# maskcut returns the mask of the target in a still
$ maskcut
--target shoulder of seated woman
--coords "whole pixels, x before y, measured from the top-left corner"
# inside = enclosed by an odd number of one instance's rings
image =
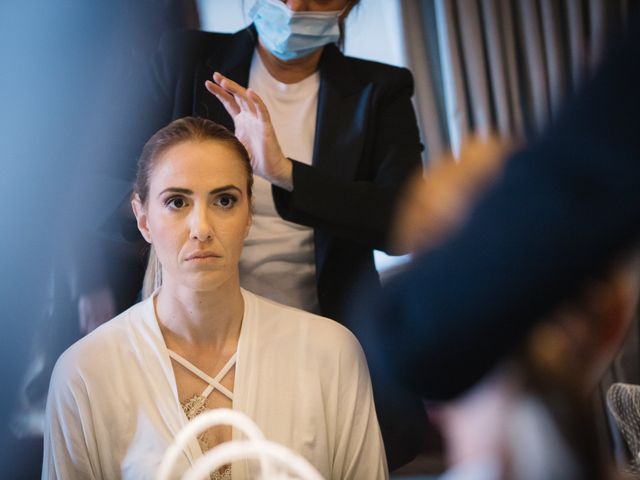
[[[59,358],[56,363],[56,370],[63,372],[67,375],[74,371],[79,374],[83,371],[104,370],[105,366],[113,363],[115,351],[123,352],[122,347],[126,339],[130,337],[129,322],[141,306],[140,302],[100,326],[70,346]]]
[[[359,350],[360,346],[354,335],[345,327],[334,320],[278,303],[262,297],[256,296],[259,303],[259,315],[262,314],[258,321],[267,328],[279,331],[286,336],[290,335],[297,336],[304,336],[313,340],[307,346],[318,351],[329,350],[334,354],[342,350]],[[274,323],[271,325],[265,324],[265,322]]]

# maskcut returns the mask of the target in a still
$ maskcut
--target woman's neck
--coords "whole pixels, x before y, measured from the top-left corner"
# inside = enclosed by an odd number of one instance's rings
[[[263,63],[273,78],[285,84],[291,84],[299,82],[310,76],[317,71],[323,48],[319,48],[310,54],[302,58],[288,61],[283,61],[275,56],[265,48],[258,39],[257,48],[258,52]]]
[[[179,285],[173,285],[170,280],[165,282],[163,278],[163,286],[155,299],[155,308],[160,327],[168,348],[183,346],[192,348],[221,351],[236,348],[244,313],[244,300],[242,296],[238,281],[231,280],[214,291],[198,291]]]

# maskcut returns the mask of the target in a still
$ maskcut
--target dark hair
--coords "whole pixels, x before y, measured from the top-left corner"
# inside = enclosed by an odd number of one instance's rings
[[[149,179],[156,160],[163,153],[171,147],[184,142],[193,141],[215,141],[224,143],[237,153],[244,167],[247,177],[247,190],[248,198],[251,199],[253,182],[253,172],[247,150],[234,134],[223,126],[205,118],[193,117],[183,117],[172,122],[155,133],[146,143],[138,161],[136,178],[133,189],[134,194],[137,194],[142,204],[146,203],[149,190]]]

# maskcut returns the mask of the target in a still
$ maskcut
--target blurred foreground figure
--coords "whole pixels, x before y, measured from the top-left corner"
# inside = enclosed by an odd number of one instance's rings
[[[4,342],[1,354],[3,393],[0,399],[0,478],[38,478],[42,448],[42,412],[51,369],[57,356],[82,334],[79,327],[90,329],[96,317],[87,308],[83,296],[93,294],[97,278],[104,273],[93,250],[87,255],[83,247],[102,244],[116,251],[122,257],[129,254],[103,233],[102,224],[129,190],[120,191],[119,184],[130,185],[116,177],[117,143],[134,134],[139,124],[122,133],[122,117],[114,115],[115,110],[138,111],[142,104],[122,95],[133,88],[132,73],[139,69],[140,54],[149,48],[155,49],[160,31],[182,18],[178,13],[191,1],[65,0],[61,2],[38,0],[34,2],[0,1],[0,99],[0,149],[4,160],[0,182],[6,198],[19,199],[19,207],[6,209],[2,222],[5,227],[0,243],[0,285]],[[112,311],[113,298],[97,293],[102,300],[99,313]],[[110,262],[105,269],[117,270],[120,262]],[[78,273],[80,265],[88,274],[83,278]]]
[[[352,326],[364,345],[372,370],[385,368],[390,378],[399,378],[412,390],[429,399],[447,399],[458,395],[477,381],[527,335],[533,324],[554,306],[574,293],[586,280],[603,271],[614,255],[633,244],[640,236],[640,139],[636,118],[640,103],[640,34],[637,14],[631,22],[627,38],[605,58],[600,69],[558,119],[557,123],[530,147],[512,156],[500,177],[473,209],[468,222],[449,241],[419,258],[410,269],[391,280],[382,293],[363,302]]]
[[[564,304],[536,326],[524,343],[508,361],[504,362],[478,385],[456,400],[430,410],[440,425],[446,440],[450,471],[443,477],[447,480],[467,478],[543,480],[598,479],[617,478],[613,470],[607,466],[605,451],[599,444],[595,426],[595,411],[590,400],[600,378],[615,356],[629,328],[637,302],[640,274],[638,254],[624,260],[570,301]]]
[[[509,146],[496,137],[490,136],[488,138],[476,137],[470,138],[463,143],[457,159],[450,155],[443,155],[425,175],[421,168],[416,172],[400,197],[396,206],[397,218],[390,233],[391,241],[398,250],[412,252],[425,251],[438,245],[448,238],[463,222],[468,215],[472,204],[497,178],[503,166]]]

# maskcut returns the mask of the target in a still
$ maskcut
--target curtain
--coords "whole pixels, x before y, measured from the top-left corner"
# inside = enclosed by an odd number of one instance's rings
[[[546,126],[553,123],[563,101],[574,92],[597,65],[605,49],[608,38],[625,27],[630,10],[640,5],[640,0],[400,0],[405,44],[405,63],[412,70],[416,83],[415,101],[429,161],[450,150],[456,158],[462,142],[471,134],[485,136],[492,132],[506,140],[523,141],[535,137]],[[626,346],[607,373],[601,384],[602,394],[613,381],[640,383],[639,358],[640,331],[636,321]],[[610,420],[604,414],[599,417],[601,431],[607,436],[615,456],[620,460],[625,455],[622,439]]]
[[[464,138],[473,133],[483,136],[493,131],[504,139],[521,140],[533,137],[554,119],[564,98],[575,90],[598,62],[609,34],[624,28],[629,9],[640,2],[636,0],[401,0],[406,60],[416,79],[416,101],[420,124],[431,159],[451,148],[455,156]]]

